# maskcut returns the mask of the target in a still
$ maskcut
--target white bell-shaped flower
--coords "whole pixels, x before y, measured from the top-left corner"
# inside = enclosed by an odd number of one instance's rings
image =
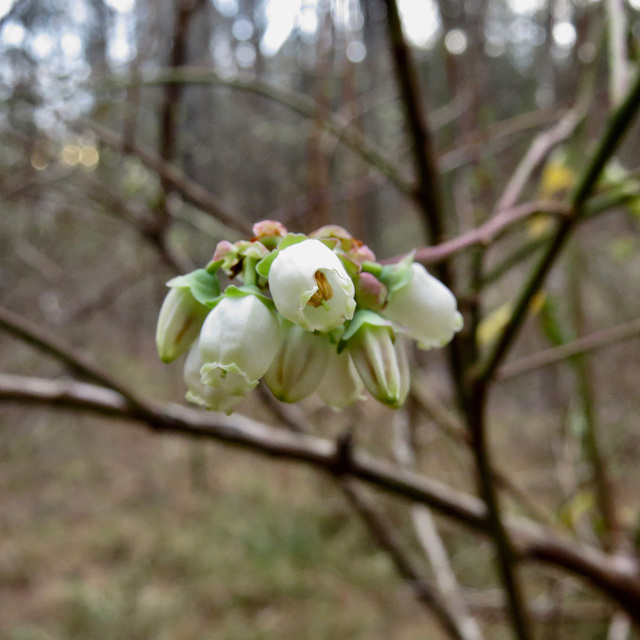
[[[190,350],[185,361],[184,372],[184,380],[188,390],[186,396],[187,400],[194,403],[212,410],[221,411],[230,414],[235,406],[253,389],[253,385],[248,384],[238,377],[229,376],[220,382],[219,386],[213,387],[202,382],[200,371],[203,363],[200,354],[199,342],[195,342]]]
[[[283,317],[297,324],[307,331],[331,331],[353,317],[356,305],[354,297],[354,285],[337,255],[319,240],[308,239],[282,249],[272,263],[269,274],[269,285],[276,308]]]
[[[364,325],[349,342],[348,350],[353,360],[355,366],[367,390],[379,401],[393,408],[399,408],[405,401],[410,388],[410,373],[408,359],[404,342],[400,336],[394,337],[391,327],[386,326]]]
[[[281,330],[276,314],[267,307],[256,295],[243,295],[223,298],[209,314],[204,322],[200,335],[200,353],[203,364],[200,371],[203,383],[212,386],[234,387],[228,378],[236,380],[239,388],[244,384],[254,387],[270,366],[281,344]]]
[[[312,394],[317,388],[324,374],[330,357],[336,351],[326,335],[312,333],[284,319],[283,324],[283,340],[279,351],[264,377],[265,382],[276,397],[281,401],[291,403],[296,402]]]
[[[381,313],[393,322],[401,330],[416,340],[421,350],[444,346],[452,340],[454,334],[462,328],[463,322],[462,316],[457,310],[457,303],[453,294],[446,286],[433,276],[420,263],[412,263],[410,267],[411,271],[411,280],[405,285],[390,291],[388,304]]]
[[[158,319],[156,333],[156,343],[159,355],[163,362],[170,363],[186,352],[197,337],[205,318],[209,312],[209,308],[196,300],[191,293],[190,288],[172,287],[163,302]]]
[[[327,404],[335,410],[345,409],[364,397],[363,392],[364,386],[350,355],[346,350],[339,354],[334,354],[330,359],[323,377],[317,389],[318,396]]]

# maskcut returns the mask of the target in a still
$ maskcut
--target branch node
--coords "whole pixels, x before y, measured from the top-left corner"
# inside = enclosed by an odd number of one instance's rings
[[[350,471],[352,467],[353,452],[354,444],[354,429],[353,425],[349,425],[336,437],[335,446],[334,461],[331,469],[334,474],[338,476],[344,475]]]

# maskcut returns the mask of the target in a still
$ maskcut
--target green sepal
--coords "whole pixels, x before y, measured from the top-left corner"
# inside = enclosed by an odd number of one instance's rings
[[[362,269],[361,264],[356,261],[344,253],[337,253],[337,255],[345,269],[348,275],[352,280],[359,274]]]
[[[220,295],[220,285],[218,277],[213,273],[208,272],[206,269],[198,269],[187,274],[176,277],[167,282],[167,286],[171,288],[188,288],[195,299],[202,304],[211,307],[214,302]]]
[[[288,247],[301,242],[309,238],[304,234],[298,234],[290,233],[284,236],[277,246],[277,250],[280,251]]]
[[[384,269],[389,267],[385,267],[377,262],[368,261],[364,261],[361,265],[362,271],[370,273],[377,277],[379,279]]]
[[[208,273],[213,275],[217,273],[217,272],[222,266],[224,262],[223,258],[218,260],[212,260],[206,265],[205,269]]]
[[[386,327],[390,331],[392,339],[395,341],[395,337],[392,323],[378,314],[369,310],[364,309],[357,311],[345,330],[340,339],[337,350],[339,354],[345,349],[351,339],[365,326],[378,327]]]
[[[268,255],[262,259],[257,263],[255,268],[258,275],[266,279],[268,278],[271,266],[277,255],[279,251],[275,250]]]
[[[268,256],[270,252],[264,244],[257,240],[253,241],[246,241],[242,240],[235,243],[235,247],[237,248],[240,255],[246,258],[252,258],[258,260],[260,260]]]
[[[378,278],[387,288],[390,296],[397,290],[406,286],[410,283],[413,276],[411,266],[414,260],[415,250],[405,256],[397,263],[383,267]]]
[[[308,239],[304,234],[297,234],[289,233],[281,239],[277,246],[277,248],[271,252],[257,263],[256,268],[257,273],[264,278],[268,278],[271,266],[280,251],[288,247]]]
[[[314,332],[319,335],[324,335],[328,337],[330,343],[338,347],[345,330],[345,326],[343,322],[343,324],[336,328],[330,331],[325,333],[318,331]]]
[[[229,285],[221,296],[215,301],[214,306],[218,304],[224,297],[244,297],[252,295],[258,298],[270,311],[275,311],[275,305],[272,299],[262,294],[257,286],[253,285],[244,285],[240,287],[236,287],[235,285]]]

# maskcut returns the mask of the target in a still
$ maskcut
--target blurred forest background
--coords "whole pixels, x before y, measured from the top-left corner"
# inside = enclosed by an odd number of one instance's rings
[[[155,323],[168,278],[208,263],[218,240],[250,237],[252,223],[269,217],[305,233],[325,224],[340,224],[369,245],[382,260],[461,236],[469,241],[444,256],[468,326],[460,339],[472,358],[488,351],[512,318],[514,299],[613,112],[633,82],[640,43],[639,0],[266,0],[1,0],[0,16],[0,637],[10,640],[114,639],[319,640],[513,637],[492,542],[456,518],[348,484],[327,474],[219,444],[135,429],[136,421],[55,408],[75,401],[37,382],[87,379],[86,358],[139,397],[183,403],[181,366],[162,366],[155,351]],[[587,202],[587,222],[577,229],[544,286],[531,300],[527,322],[508,362],[497,369],[488,422],[495,484],[506,511],[554,531],[613,579],[576,577],[571,562],[524,563],[520,571],[532,638],[633,639],[631,602],[640,603],[636,546],[640,536],[640,396],[638,389],[640,350],[640,159],[636,121]],[[354,424],[359,447],[467,494],[477,494],[474,458],[445,353],[415,353],[413,390],[406,410],[395,412],[368,400],[338,415],[312,397],[294,408],[276,404],[266,392],[241,403],[239,413],[286,431],[304,430],[331,440]],[[415,145],[423,115],[437,176],[442,228],[435,231],[413,180],[425,182]],[[449,629],[431,600],[432,586],[463,629]],[[506,210],[509,223],[480,238],[467,235]],[[399,47],[388,9],[397,5],[404,33]],[[403,80],[397,51],[408,53],[415,76]],[[423,261],[441,271],[442,256],[426,252]],[[421,111],[412,114],[406,92],[412,85]]]

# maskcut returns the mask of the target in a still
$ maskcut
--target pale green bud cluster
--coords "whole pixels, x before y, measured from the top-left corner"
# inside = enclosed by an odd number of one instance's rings
[[[229,412],[256,387],[261,378],[281,402],[296,402],[315,393],[333,409],[344,409],[363,397],[364,387],[382,403],[397,409],[404,403],[411,383],[405,339],[414,338],[423,349],[444,346],[463,325],[453,294],[410,255],[394,265],[384,266],[376,262],[371,250],[339,226],[325,226],[308,235],[288,233],[281,223],[265,220],[253,226],[254,238],[233,243],[220,241],[213,258],[207,267],[169,281],[170,290],[161,308],[156,337],[159,356],[167,364],[188,351],[184,371],[188,400],[208,408]],[[231,285],[221,292],[219,273],[240,281],[241,286]]]

